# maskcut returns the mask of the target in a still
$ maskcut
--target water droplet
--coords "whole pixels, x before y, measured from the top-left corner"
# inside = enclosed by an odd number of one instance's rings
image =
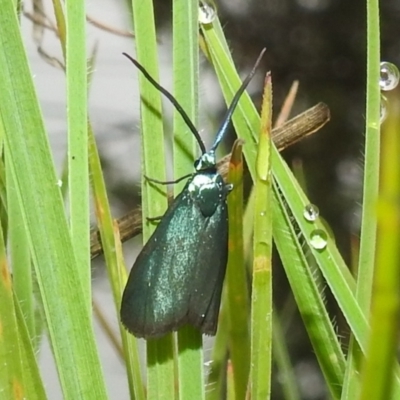
[[[381,124],[386,120],[388,112],[388,102],[387,98],[383,95],[381,93],[380,111],[380,122]]]
[[[201,24],[211,24],[214,20],[216,16],[216,10],[214,5],[206,2],[207,1],[200,0],[199,11],[198,17]]]
[[[56,183],[57,186],[61,188],[63,184],[63,183],[61,179],[59,179]]]
[[[398,86],[400,76],[398,68],[393,64],[389,62],[381,62],[380,65],[380,80],[379,82],[381,90],[385,91],[389,91],[392,90]]]
[[[319,210],[317,206],[313,204],[309,204],[305,206],[303,214],[304,218],[308,221],[313,222],[319,217]]]
[[[327,236],[326,232],[320,229],[316,229],[311,232],[310,241],[310,243],[313,248],[317,250],[322,250],[326,247],[327,243]]]

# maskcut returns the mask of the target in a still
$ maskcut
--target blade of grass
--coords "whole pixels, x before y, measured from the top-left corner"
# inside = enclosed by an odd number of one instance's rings
[[[39,374],[39,370],[34,356],[34,352],[22,314],[17,300],[13,294],[12,280],[7,261],[2,231],[0,228],[0,302],[2,309],[0,316],[0,357],[2,361],[0,364],[0,385],[2,398],[7,399],[18,399],[27,398],[35,400],[40,400],[46,398],[42,381]]]
[[[206,40],[207,50],[211,58],[210,61],[214,67],[224,95],[226,104],[230,104],[235,92],[239,88],[241,81],[235,68],[234,68],[232,59],[227,47],[225,39],[217,35],[219,24],[217,19],[212,24],[202,27],[202,31]],[[234,125],[237,131],[240,132],[240,137],[246,144],[242,149],[248,164],[252,163],[250,172],[254,178],[255,160],[257,152],[256,141],[256,137],[259,127],[259,116],[248,94],[246,92],[241,96],[232,119]],[[213,29],[214,25],[218,28]]]
[[[229,316],[229,352],[236,398],[241,399],[246,397],[250,366],[250,341],[248,317],[250,309],[249,299],[248,282],[245,265],[243,249],[243,172],[242,145],[241,141],[236,141],[232,150],[227,181],[233,184],[234,188],[228,199],[229,223],[229,254],[225,284],[225,291]]]
[[[94,198],[96,216],[102,242],[108,275],[112,291],[117,314],[119,315],[119,311],[123,288],[126,283],[126,269],[124,274],[118,266],[122,263],[118,261],[119,256],[119,252],[116,248],[113,222],[112,218],[99,156],[93,133],[90,126],[88,127],[89,137],[89,164],[93,196]],[[136,339],[128,333],[120,322],[119,327],[123,345],[127,371],[128,375],[129,390],[132,399],[143,400],[145,397],[141,374],[137,344]]]
[[[8,241],[10,248],[11,263],[13,274],[13,282],[14,290],[20,306],[22,310],[32,343],[37,343],[38,339],[35,323],[35,317],[32,275],[32,269],[28,239],[21,210],[17,195],[13,188],[16,186],[12,176],[8,158],[5,160],[7,167],[5,171],[7,176],[6,182],[7,188],[8,234]]]
[[[127,365],[131,396],[132,399],[143,400],[146,398],[142,379],[140,359],[137,340],[125,330],[120,322],[120,328],[123,346],[125,350],[126,361]],[[118,227],[114,220],[114,233],[118,272],[119,278],[119,282],[120,294],[127,281],[127,273],[123,255],[121,242]],[[119,311],[121,299],[118,300],[117,307]]]
[[[198,95],[198,1],[173,0],[173,49],[174,95],[195,126],[197,125]],[[204,398],[204,384],[202,338],[201,333],[188,325],[179,330],[177,335],[178,359],[178,373],[179,395],[181,399],[193,398],[200,399]],[[197,142],[178,112],[174,110],[173,128],[174,132],[174,175],[177,179],[193,170],[194,155],[198,154],[198,146]],[[185,180],[174,186],[174,191],[177,195],[182,190]]]
[[[22,42],[17,18],[11,2],[4,0],[0,0],[0,77],[0,96],[1,112],[6,135],[6,157],[10,157],[11,173],[16,184],[15,188],[28,235],[48,328],[62,388],[66,399],[100,399],[105,398],[105,388],[94,338],[88,307],[82,307],[85,297],[84,289],[78,277],[77,266],[60,194],[49,147]]]
[[[47,398],[43,382],[41,378],[38,364],[36,358],[35,359],[36,350],[32,345],[32,340],[25,323],[25,319],[16,297],[14,295],[14,308],[18,325],[19,341],[21,348],[21,358],[26,390],[26,398],[34,400],[43,400]],[[11,357],[15,357],[14,353]]]
[[[81,280],[86,298],[85,304],[91,310],[91,280],[90,257],[90,231],[88,153],[87,118],[87,74],[85,25],[86,27],[85,3],[68,0],[65,2],[66,16],[66,62],[67,96],[68,144],[68,175],[70,222],[71,236],[78,268],[79,279]]]
[[[379,81],[380,39],[379,16],[379,0],[367,0],[366,4],[367,10],[367,67],[366,106],[366,129],[365,138],[363,200],[361,225],[360,248],[358,260],[356,297],[362,310],[369,316],[373,280],[376,242],[377,217],[375,210],[379,186],[380,130],[380,98]],[[358,397],[361,382],[358,378],[360,371],[360,365],[363,360],[363,354],[352,336],[350,341],[348,361],[343,390],[342,399],[354,399]]]
[[[198,123],[198,85],[199,73],[198,34],[198,1],[174,0],[173,5],[173,66],[174,76],[174,95],[189,117],[196,127]],[[193,163],[199,152],[199,146],[193,135],[178,112],[174,109],[174,172],[175,178],[179,178],[184,175],[193,170]],[[175,187],[175,193],[179,193],[183,187],[185,182],[180,182]]]
[[[273,317],[273,336],[272,340],[273,350],[273,358],[278,369],[279,379],[281,385],[285,400],[299,400],[301,399],[298,382],[296,380],[295,372],[289,356],[289,350],[285,341],[285,335],[282,328],[279,317],[275,311]]]
[[[360,243],[360,252],[358,269],[357,292],[357,297],[360,305],[365,312],[369,311],[370,307],[375,255],[377,221],[376,208],[375,210],[379,187],[380,137],[380,95],[379,84],[380,74],[379,70],[380,56],[379,13],[379,0],[367,0],[368,14],[368,22],[367,39],[368,43],[367,52],[367,96],[365,149],[362,221]]]
[[[251,348],[250,399],[269,399],[271,391],[271,373],[272,337],[272,210],[272,179],[270,159],[272,120],[272,86],[271,77],[268,73],[265,80],[261,118],[261,124],[258,151],[256,162],[256,176],[254,189],[255,193],[254,232],[253,244],[254,248],[253,273],[251,308]]]
[[[66,58],[66,24],[63,5],[60,0],[52,0],[53,4],[55,19],[56,17],[57,28],[57,32],[60,39],[60,43],[62,52],[64,57],[64,61]]]
[[[229,322],[226,308],[223,303],[222,306],[219,317],[217,333],[214,340],[214,347],[213,345],[211,360],[206,363],[209,367],[207,372],[206,397],[207,400],[219,400],[222,398],[224,391],[224,384],[226,380],[227,357],[228,349],[227,345],[229,337],[228,326]]]
[[[22,352],[20,346],[16,318],[14,311],[12,280],[8,265],[2,229],[0,229],[0,302],[2,309],[0,316],[0,359],[5,361],[0,362],[0,385],[2,396],[11,399],[17,397],[23,398],[26,394],[26,390],[22,365]]]
[[[373,399],[380,400],[390,399],[393,392],[394,372],[398,342],[398,317],[400,313],[400,252],[399,248],[400,236],[400,160],[398,156],[400,152],[400,139],[399,135],[400,127],[400,101],[393,96],[388,103],[389,109],[387,122],[383,126],[382,132],[381,177],[377,211],[378,219],[378,227],[376,261],[373,285],[373,298],[371,310],[371,332],[369,340],[367,357],[364,362],[361,379],[361,400]]]
[[[239,398],[236,393],[235,379],[233,370],[232,365],[230,360],[228,360],[227,367],[227,379],[226,377],[227,383],[227,392],[226,399],[229,400],[234,400],[238,398]]]
[[[326,310],[311,269],[307,263],[307,259],[296,235],[284,202],[275,189],[276,204],[273,209],[274,239],[288,279],[316,355],[332,398],[336,399],[340,398],[341,388],[344,374],[345,360],[340,344]]]
[[[142,145],[142,170],[145,175],[165,182],[165,164],[163,140],[163,130],[160,93],[141,75],[139,75],[139,82],[141,97],[141,123]],[[147,340],[147,381],[148,399],[165,399],[169,400],[175,398],[174,366],[173,357],[174,352],[172,335],[168,335],[160,340]],[[158,61],[156,53],[156,42],[154,13],[152,1],[132,1],[133,19],[137,57],[139,61],[154,78],[158,79]],[[143,238],[147,239],[154,230],[154,225],[149,223],[146,218],[163,215],[167,207],[167,201],[165,189],[161,187],[156,187],[144,179],[142,185]]]
[[[35,323],[34,305],[32,273],[29,244],[20,207],[17,196],[14,190],[15,184],[10,173],[10,167],[6,167],[2,160],[0,160],[0,186],[1,210],[7,213],[7,217],[2,224],[3,232],[7,231],[11,269],[13,272],[13,288],[23,312],[30,337],[36,348],[38,340]],[[0,137],[2,140],[2,151],[5,134],[3,124],[0,117]],[[8,157],[4,162],[8,164]]]
[[[37,400],[46,398],[35,355],[37,349],[38,337],[36,333],[33,304],[31,267],[27,236],[25,231],[18,199],[13,197],[15,193],[12,184],[12,177],[10,173],[6,181],[9,185],[7,192],[8,201],[3,203],[4,207],[8,203],[10,251],[13,253],[11,258],[13,263],[11,268],[8,267],[6,251],[3,236],[3,229],[0,229],[0,309],[0,359],[4,361],[0,365],[0,383],[1,393],[4,398],[17,398],[24,397]],[[0,161],[3,186],[5,182],[4,175],[9,173],[9,170],[4,168],[4,164]],[[19,305],[23,305],[26,313],[25,321]],[[16,298],[16,287],[17,286],[20,299]],[[3,134],[2,122],[0,118],[0,128]],[[30,325],[31,331],[29,331],[26,322]],[[13,272],[12,277],[9,270]],[[17,236],[18,232],[21,236]]]

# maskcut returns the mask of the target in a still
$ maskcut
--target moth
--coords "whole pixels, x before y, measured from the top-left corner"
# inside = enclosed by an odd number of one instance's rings
[[[227,197],[233,187],[224,181],[217,169],[215,152],[224,137],[235,109],[241,96],[254,75],[263,55],[264,50],[258,58],[253,68],[236,92],[219,129],[211,149],[207,151],[198,131],[176,99],[153,79],[143,66],[128,55],[124,53],[152,84],[171,101],[186,123],[198,142],[202,155],[195,161],[193,173],[180,179],[188,178],[186,185],[169,207],[150,238],[144,246],[133,265],[123,294],[120,314],[122,323],[134,336],[147,339],[160,337],[187,324],[194,326],[203,334],[216,335],[223,283],[225,275],[228,255],[228,218]]]

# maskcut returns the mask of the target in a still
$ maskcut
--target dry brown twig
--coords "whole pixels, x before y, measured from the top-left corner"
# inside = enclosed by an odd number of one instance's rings
[[[22,9],[22,13],[24,17],[31,21],[35,24],[54,33],[58,36],[58,31],[56,25],[52,23],[51,19],[44,13],[42,7],[40,13],[35,11],[33,12],[26,11],[25,9]],[[117,28],[100,21],[94,18],[87,14],[86,19],[88,23],[99,29],[118,36],[130,38],[135,37],[132,31]]]

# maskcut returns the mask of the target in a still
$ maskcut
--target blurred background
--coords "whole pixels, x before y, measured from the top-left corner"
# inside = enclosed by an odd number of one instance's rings
[[[247,72],[263,47],[268,48],[259,75],[252,83],[249,89],[256,105],[260,103],[262,75],[266,70],[272,70],[275,116],[294,79],[300,81],[299,92],[292,113],[292,117],[323,100],[331,109],[331,121],[319,132],[286,150],[284,156],[289,164],[300,163],[304,170],[309,197],[333,230],[337,244],[347,262],[351,263],[351,245],[358,242],[362,187],[363,149],[365,122],[366,15],[365,0],[217,0],[218,13],[239,71]],[[132,19],[128,0],[97,0],[88,4],[88,15],[96,24],[88,23],[88,53],[96,52],[90,91],[90,116],[99,146],[115,218],[140,204],[140,141],[139,98],[136,69],[120,54],[124,51],[134,55],[134,40],[129,35]],[[51,20],[34,25],[32,21],[33,5],[25,1],[22,23],[33,74],[58,168],[62,170],[66,141],[66,116],[64,72],[55,66],[61,55],[59,43],[53,31],[40,25],[51,25],[53,18],[51,1],[35,2]],[[317,400],[327,397],[315,358],[296,310],[284,275],[277,262],[275,270],[275,301],[281,314],[287,316],[286,337],[304,399]],[[214,73],[202,57],[200,68],[200,106],[199,128],[207,143],[212,140],[215,128],[225,108]],[[400,1],[386,0],[381,3],[381,60],[400,65]],[[171,14],[171,0],[155,0],[159,39],[160,81],[167,88],[172,89]],[[98,335],[111,398],[128,399],[128,393],[123,364],[99,326]],[[94,272],[94,297],[112,324],[116,324],[116,318],[101,258]],[[50,350],[44,342],[41,358],[50,398],[61,398]],[[140,237],[125,244],[126,262],[130,268],[140,247]],[[346,328],[332,301],[332,318],[337,320],[338,331],[346,347]],[[280,399],[279,374],[275,374],[273,399]],[[205,343],[206,356],[212,345]],[[172,125],[167,117],[166,128]]]

